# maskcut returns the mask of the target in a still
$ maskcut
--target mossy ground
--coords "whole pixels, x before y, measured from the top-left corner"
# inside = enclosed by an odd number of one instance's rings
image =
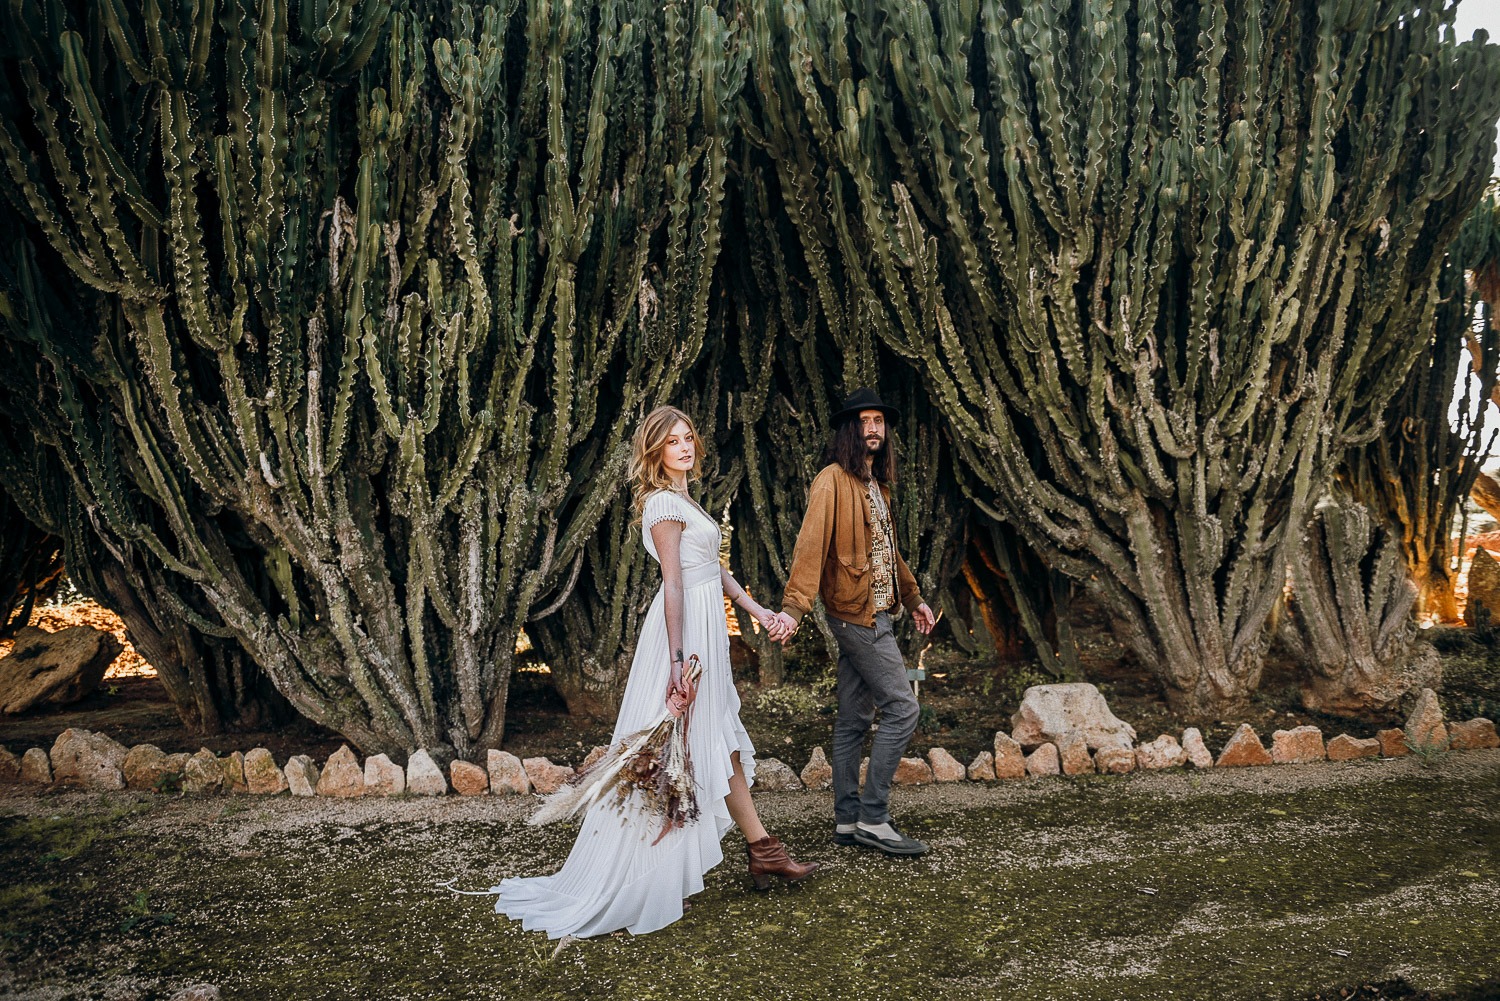
[[[805,885],[760,895],[747,890],[735,834],[684,921],[656,933],[557,945],[492,913],[487,898],[451,896],[437,880],[480,889],[508,875],[550,872],[567,854],[573,829],[524,827],[527,803],[496,799],[330,801],[72,794],[0,801],[0,995],[34,998],[154,999],[197,980],[218,983],[226,999],[709,998],[726,1001],[843,998],[1305,998],[1378,983],[1361,997],[1489,997],[1500,983],[1500,750],[1391,761],[898,790],[895,806],[908,827],[934,845],[929,857],[900,862],[828,843],[826,792],[759,796],[769,827],[827,869]]]

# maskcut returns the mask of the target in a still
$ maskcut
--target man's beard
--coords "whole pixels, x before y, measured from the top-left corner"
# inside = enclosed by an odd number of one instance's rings
[[[868,453],[873,455],[879,452],[883,447],[885,442],[883,437],[878,438],[870,437],[866,437],[865,442]]]

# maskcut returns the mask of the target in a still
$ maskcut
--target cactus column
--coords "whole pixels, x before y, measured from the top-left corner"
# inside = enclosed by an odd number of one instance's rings
[[[1482,277],[1500,265],[1500,201],[1492,191],[1469,216],[1445,257],[1438,283],[1439,300],[1431,318],[1426,348],[1385,413],[1385,432],[1348,456],[1342,477],[1353,495],[1398,533],[1407,568],[1418,589],[1418,613],[1435,621],[1452,622],[1459,619],[1455,589],[1459,554],[1453,543],[1454,523],[1492,450],[1496,430],[1487,419],[1488,403],[1495,395],[1500,357],[1500,333],[1493,321],[1493,306],[1481,296]],[[1460,518],[1459,537],[1461,546],[1466,518]]]
[[[1493,45],[1451,42],[1452,9],[1416,4],[1094,2],[908,4],[882,9],[838,0],[794,0],[755,12],[753,78],[774,155],[807,181],[809,218],[837,246],[879,335],[923,373],[956,438],[976,504],[1014,527],[1047,563],[1080,581],[1107,607],[1142,664],[1156,672],[1174,707],[1219,712],[1243,702],[1258,683],[1268,615],[1280,599],[1286,555],[1345,451],[1379,433],[1383,411],[1422,347],[1408,333],[1430,317],[1440,256],[1487,179],[1500,103],[1500,54]]]
[[[43,342],[57,398],[79,437],[74,477],[87,485],[113,529],[195,585],[231,635],[304,715],[339,730],[367,752],[427,747],[473,757],[500,743],[515,640],[531,612],[559,597],[574,561],[617,493],[629,424],[699,353],[718,238],[726,130],[743,67],[732,31],[707,5],[641,2],[318,4],[242,0],[69,8],[50,3],[6,8],[0,28],[20,53],[0,87],[0,146],[13,210],[39,234],[37,282],[87,285],[112,307],[85,364],[56,341]]]

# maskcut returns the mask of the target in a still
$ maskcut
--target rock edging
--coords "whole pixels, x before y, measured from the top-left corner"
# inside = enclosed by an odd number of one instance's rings
[[[127,748],[104,735],[70,727],[58,736],[49,752],[33,746],[20,757],[0,747],[0,783],[27,789],[70,787],[99,791],[130,789],[200,795],[276,795],[284,792],[294,797],[349,798],[367,796],[522,795],[551,793],[575,774],[575,768],[540,757],[521,758],[501,750],[489,750],[484,766],[456,759],[445,772],[427,750],[414,750],[403,767],[384,754],[369,755],[363,762],[344,744],[320,766],[305,755],[294,755],[280,768],[265,747],[220,756],[205,748],[194,754],[166,754],[149,743]],[[942,747],[931,747],[925,757],[903,758],[894,780],[898,786],[956,782],[991,782],[1078,774],[1119,774],[1190,766],[1196,769],[1301,764],[1500,747],[1495,722],[1482,718],[1448,724],[1443,718],[1434,692],[1424,691],[1405,728],[1382,730],[1376,738],[1354,738],[1342,733],[1326,741],[1318,727],[1306,726],[1274,731],[1269,751],[1251,725],[1241,724],[1214,759],[1197,728],[1186,728],[1180,738],[1168,733],[1138,744],[1124,740],[1114,724],[1107,739],[1097,740],[1100,731],[1062,730],[1041,741],[1033,716],[1018,736],[996,732],[993,751],[982,751],[967,768]],[[771,757],[758,762],[756,791],[824,790],[831,786],[832,770],[822,746],[816,748],[800,772]],[[1090,697],[1090,711],[1103,703]],[[606,749],[593,748],[590,759]]]

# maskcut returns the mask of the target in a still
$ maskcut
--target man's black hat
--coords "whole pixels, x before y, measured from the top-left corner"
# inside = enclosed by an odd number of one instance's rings
[[[836,427],[848,420],[855,418],[862,410],[878,410],[883,412],[889,424],[900,420],[900,411],[896,408],[883,403],[874,390],[866,387],[858,388],[846,398],[841,409],[833,415],[832,424]]]

